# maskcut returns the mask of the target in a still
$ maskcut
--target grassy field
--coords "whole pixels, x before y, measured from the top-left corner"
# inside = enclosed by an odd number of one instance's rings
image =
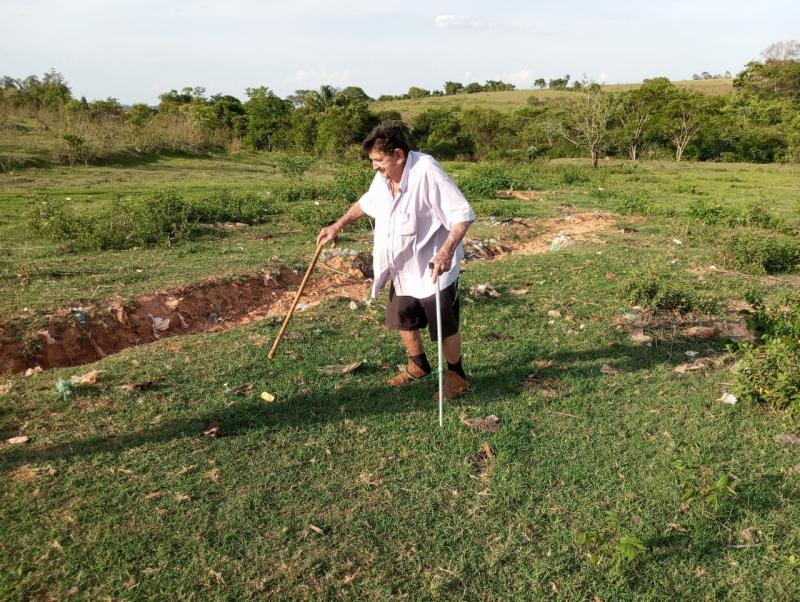
[[[403,120],[407,122],[423,111],[430,109],[478,107],[506,111],[525,106],[529,98],[534,97],[541,101],[569,96],[573,92],[554,90],[524,89],[504,92],[485,92],[426,98],[375,102],[370,105],[374,112],[394,110],[400,112]],[[713,80],[690,80],[673,82],[676,86],[710,95],[723,95],[732,92],[732,79],[717,79]],[[639,84],[614,84],[602,86],[602,90],[620,92],[637,88]]]
[[[462,275],[464,362],[473,388],[463,399],[447,404],[444,429],[437,426],[433,378],[396,391],[384,385],[404,356],[395,335],[381,324],[385,293],[375,302],[333,294],[295,318],[274,362],[265,358],[279,322],[270,318],[215,333],[167,338],[120,352],[94,364],[0,378],[0,440],[24,434],[30,442],[0,447],[0,467],[5,485],[0,496],[0,598],[11,600],[82,599],[389,599],[797,599],[800,595],[800,449],[774,437],[797,431],[797,423],[785,414],[717,401],[735,379],[724,360],[727,340],[684,337],[684,327],[737,318],[730,306],[752,291],[773,299],[797,293],[798,274],[758,275],[725,268],[725,230],[691,218],[697,199],[734,209],[755,203],[796,224],[798,166],[610,162],[593,171],[575,160],[524,167],[531,200],[475,199],[479,219],[467,236],[516,252],[467,264]],[[314,249],[286,206],[264,224],[232,230],[213,228],[184,245],[103,252],[64,252],[67,243],[32,234],[26,227],[33,204],[46,196],[92,217],[118,195],[136,197],[169,186],[194,199],[220,187],[266,195],[274,185],[290,185],[267,154],[164,159],[106,167],[30,169],[0,176],[0,320],[6,324],[32,322],[60,309],[174,289],[215,277],[233,278],[285,266],[304,268]],[[643,266],[653,266],[685,294],[714,301],[685,315],[634,307],[625,289]],[[591,222],[594,211],[612,212],[603,229],[588,231],[571,247],[529,255],[531,240],[547,244],[579,214]],[[98,381],[59,397],[56,382],[98,368]],[[708,370],[680,375],[673,368],[687,361],[686,350],[716,360]],[[464,186],[488,167],[453,162],[445,167]],[[491,414],[503,421],[496,433],[479,432],[461,421]],[[315,164],[305,179],[326,185],[334,180],[337,165]],[[342,247],[368,251],[370,232],[347,233]],[[327,375],[320,366],[363,362],[350,374]],[[468,289],[491,282],[501,297],[484,298]],[[653,339],[646,344],[631,337],[638,325]],[[317,270],[314,283],[333,277],[329,271]],[[514,213],[517,224],[493,220]]]

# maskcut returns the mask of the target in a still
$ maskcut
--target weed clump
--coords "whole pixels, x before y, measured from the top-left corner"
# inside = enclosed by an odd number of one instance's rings
[[[795,300],[791,305],[767,308],[760,300],[749,299],[754,309],[747,317],[748,325],[758,333],[757,344],[743,343],[740,347],[735,391],[738,397],[744,401],[764,405],[777,410],[785,410],[794,416],[800,414],[800,299]]]
[[[160,191],[143,200],[135,200],[119,198],[113,200],[109,207],[96,216],[83,215],[62,205],[57,205],[47,201],[37,203],[35,212],[30,221],[32,229],[53,239],[65,241],[78,250],[116,250],[159,245],[173,245],[186,241],[196,230],[196,220],[192,219],[192,210],[189,204],[174,191]]]
[[[656,266],[651,266],[632,272],[622,284],[626,302],[657,311],[676,311],[683,314],[696,312],[703,313],[709,313],[715,311],[717,304],[713,298],[698,293],[674,274],[661,271]]]
[[[624,194],[618,202],[615,208],[618,213],[625,215],[648,215],[653,212],[652,201],[649,193],[642,191]]]
[[[767,274],[791,272],[800,266],[800,243],[796,238],[784,235],[770,234],[754,229],[739,229],[726,236],[723,242],[723,252],[725,261],[737,269],[747,272],[761,274]]]
[[[297,223],[305,232],[316,234],[320,229],[333,223],[349,209],[349,203],[340,201],[321,201],[297,203],[291,206],[288,211],[290,219]],[[370,230],[370,221],[362,219],[348,226],[348,230]]]
[[[358,200],[369,188],[375,176],[374,172],[362,162],[354,162],[346,165],[335,174],[333,186],[325,193],[325,198],[336,200],[341,200],[351,204]]]
[[[473,202],[472,206],[479,217],[494,217],[498,218],[519,217],[522,215],[522,206],[519,202],[515,202],[510,200],[491,199]]]
[[[205,197],[191,203],[192,217],[203,223],[228,222],[239,222],[251,224],[261,223],[267,220],[268,216],[273,215],[276,211],[272,202],[253,192],[237,192],[226,188],[212,193]]]
[[[720,225],[732,227],[741,226],[754,227],[782,232],[786,230],[787,226],[781,218],[771,213],[760,204],[753,202],[743,207],[733,208],[722,204],[709,202],[703,199],[692,201],[688,208],[688,215],[690,219],[712,226]]]

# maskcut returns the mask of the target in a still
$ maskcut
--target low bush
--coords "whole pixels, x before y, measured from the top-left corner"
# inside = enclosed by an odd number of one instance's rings
[[[739,270],[751,273],[762,274],[784,273],[796,270],[800,264],[800,242],[794,237],[770,233],[755,229],[737,229],[724,237],[722,246],[724,262]]]
[[[736,208],[700,199],[692,202],[688,208],[688,218],[710,225],[723,225],[731,227],[738,226],[749,226],[778,231],[786,231],[786,224],[781,218],[771,213],[761,204],[753,202],[743,207]]]
[[[567,185],[573,185],[587,183],[592,181],[592,177],[587,168],[581,168],[573,166],[570,166],[563,169],[561,175],[563,183]]]
[[[773,409],[785,410],[796,417],[800,412],[800,301],[795,300],[793,304],[768,308],[759,300],[749,299],[755,309],[747,316],[748,325],[758,334],[756,344],[742,344],[737,363],[735,390],[736,395],[744,401],[765,405]]]
[[[344,201],[351,204],[358,200],[369,188],[375,176],[375,174],[366,162],[362,161],[350,162],[336,172],[333,185],[327,192],[327,198]]]
[[[490,199],[488,200],[481,200],[473,202],[472,206],[475,212],[478,217],[494,217],[499,218],[518,217],[523,214],[522,207],[520,201],[500,199]]]
[[[63,205],[57,205],[49,201],[38,202],[29,224],[34,230],[53,239],[67,242],[77,250],[115,250],[149,246],[178,244],[188,239],[196,231],[196,221],[191,216],[191,206],[174,191],[160,191],[143,200],[135,200],[118,198],[112,201],[108,208],[90,217],[71,210]]]
[[[288,213],[293,222],[299,224],[304,231],[311,234],[315,234],[322,228],[331,224],[347,211],[351,204],[337,200],[324,200],[320,201],[296,203],[289,208]],[[365,230],[370,229],[370,222],[366,219],[361,219],[348,226],[348,230]]]
[[[304,155],[299,155],[279,154],[275,157],[276,167],[278,172],[287,177],[295,179],[299,179],[314,165],[314,158]]]
[[[701,294],[692,289],[690,283],[686,281],[675,273],[660,270],[655,265],[631,272],[623,283],[623,290],[626,301],[632,304],[658,311],[676,311],[683,314],[695,312],[706,313],[714,312],[718,304],[712,297]]]
[[[618,213],[626,215],[650,215],[653,210],[652,201],[648,192],[642,191],[624,194],[617,203],[615,208]]]
[[[192,217],[203,223],[228,222],[241,222],[251,224],[261,223],[267,220],[268,216],[276,213],[274,205],[268,197],[260,196],[253,192],[238,192],[227,189],[223,189],[191,203]]]

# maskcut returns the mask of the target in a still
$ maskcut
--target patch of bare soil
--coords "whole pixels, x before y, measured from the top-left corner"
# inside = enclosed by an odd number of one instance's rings
[[[45,369],[77,365],[92,362],[130,347],[168,337],[219,331],[266,318],[286,314],[303,274],[295,270],[285,268],[274,274],[261,273],[230,281],[211,280],[161,293],[141,296],[126,305],[115,299],[101,305],[65,309],[47,316],[48,325],[36,333],[20,337],[12,324],[0,325],[0,372],[19,372],[38,366]],[[316,272],[300,299],[299,310],[303,311],[329,298],[346,297],[362,299],[369,293],[370,284],[360,268],[367,262],[360,256],[332,256],[320,260],[332,270],[326,273]]]
[[[165,292],[140,296],[124,305],[119,299],[92,306],[67,308],[46,316],[47,325],[37,332],[22,333],[19,325],[12,322],[0,325],[0,372],[20,372],[39,367],[45,369],[78,365],[92,362],[131,347],[168,337],[220,331],[243,324],[285,314],[304,274],[285,267],[275,274],[260,273],[229,281],[215,279]],[[465,260],[492,259],[512,253],[535,254],[550,250],[558,239],[565,246],[582,242],[602,242],[595,234],[615,229],[618,216],[606,213],[565,211],[561,217],[529,224],[517,219],[492,222],[505,242],[465,240]],[[326,250],[298,306],[299,312],[314,306],[326,299],[344,297],[363,299],[369,292],[372,269],[371,256],[339,250]]]

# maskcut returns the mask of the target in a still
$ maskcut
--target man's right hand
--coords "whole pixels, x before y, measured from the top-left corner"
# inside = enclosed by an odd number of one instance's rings
[[[318,235],[316,240],[317,246],[323,245],[328,243],[332,241],[335,243],[338,237],[339,229],[335,224],[331,225],[321,229]]]

